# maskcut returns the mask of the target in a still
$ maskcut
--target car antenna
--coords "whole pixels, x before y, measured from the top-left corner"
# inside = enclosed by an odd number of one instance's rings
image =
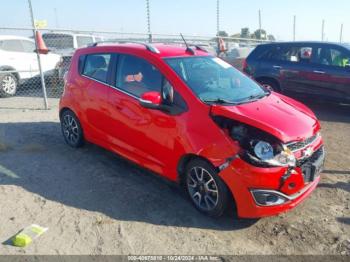
[[[180,35],[186,46],[186,52],[188,52],[192,54],[193,56],[195,54],[194,50],[191,48],[190,48],[185,39],[183,35],[182,34],[181,32]]]

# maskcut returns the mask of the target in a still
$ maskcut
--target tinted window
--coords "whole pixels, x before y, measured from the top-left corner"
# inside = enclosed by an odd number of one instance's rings
[[[35,47],[35,43],[30,41],[22,40],[22,44],[23,46],[24,52],[33,53],[36,48]]]
[[[312,47],[307,45],[303,46],[283,45],[281,46],[277,46],[270,50],[265,54],[266,58],[276,60],[283,61],[296,62],[294,63],[300,62],[304,62],[309,63],[311,59],[312,55],[313,49]]]
[[[152,65],[145,60],[134,56],[126,55],[121,55],[119,59],[117,75],[117,87],[128,92],[129,93],[139,97],[144,93],[150,91],[156,91],[161,92],[162,84],[162,75],[157,68]]]
[[[93,43],[93,38],[88,36],[78,36],[76,37],[77,41],[77,47],[81,47],[86,46],[89,44]]]
[[[2,49],[8,51],[19,52],[23,52],[24,50],[22,45],[21,40],[4,40],[2,44]]]
[[[66,34],[43,34],[43,38],[45,42],[45,43],[49,49],[54,49],[58,50],[63,49],[74,49],[73,36]]]
[[[350,57],[349,53],[335,48],[327,47],[320,47],[316,49],[316,53],[314,61],[315,63],[325,65],[338,67],[342,67],[349,66],[350,61]]]
[[[92,55],[86,55],[84,68],[83,73],[85,75],[97,80],[107,83],[107,78],[108,68],[111,56],[110,54],[94,54]]]

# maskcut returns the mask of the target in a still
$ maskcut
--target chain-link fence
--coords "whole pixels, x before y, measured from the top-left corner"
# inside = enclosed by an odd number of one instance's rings
[[[45,83],[45,87],[43,87],[40,74],[38,57],[32,28],[0,28],[0,108],[45,108],[45,103],[48,99],[50,106],[50,99],[55,99],[59,98],[63,90],[63,78],[69,67],[72,55],[77,48],[85,46],[95,42],[111,41],[116,42],[128,41],[145,42],[157,42],[183,44],[183,41],[180,35],[129,33],[112,32],[102,31],[88,31],[53,29],[40,30],[43,40],[49,50],[48,54],[40,54],[41,66]],[[195,44],[200,46],[205,49],[213,55],[220,55],[230,63],[239,68],[242,60],[257,44],[261,43],[261,40],[236,38],[223,38],[225,51],[221,52],[217,37],[213,36],[197,36],[185,35],[184,37],[189,44]]]

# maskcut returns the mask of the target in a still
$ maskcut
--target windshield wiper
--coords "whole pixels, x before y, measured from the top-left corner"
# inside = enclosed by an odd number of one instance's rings
[[[266,96],[270,95],[270,92],[265,92],[262,94],[256,95],[252,95],[241,101],[239,101],[239,104],[250,102],[254,102]]]
[[[227,104],[234,105],[237,103],[230,101],[220,98],[216,98],[218,99],[206,100],[202,100],[206,103],[222,104]]]

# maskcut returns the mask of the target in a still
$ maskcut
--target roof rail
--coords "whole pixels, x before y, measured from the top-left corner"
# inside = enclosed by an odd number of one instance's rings
[[[143,42],[135,41],[130,41],[112,40],[104,40],[106,41],[101,41],[95,42],[88,46],[93,47],[94,47],[98,45],[98,44],[109,43],[119,43],[121,44],[126,43],[130,43],[139,44],[145,46],[147,50],[151,51],[151,52],[159,54],[161,52],[158,49],[151,44]]]

